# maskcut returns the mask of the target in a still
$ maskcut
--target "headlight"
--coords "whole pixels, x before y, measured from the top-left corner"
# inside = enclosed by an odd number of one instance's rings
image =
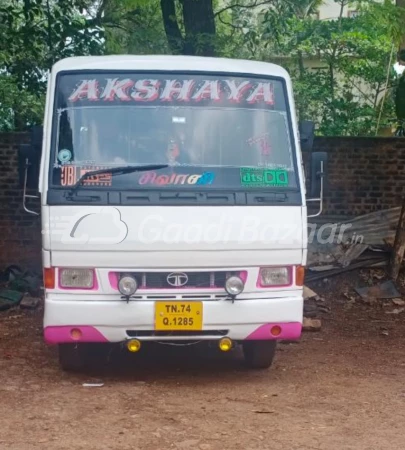
[[[229,295],[235,296],[241,293],[244,289],[244,283],[240,277],[236,276],[232,276],[227,279],[225,284],[225,288]]]
[[[137,282],[135,278],[131,276],[124,276],[119,280],[118,287],[121,294],[125,296],[129,296],[133,295],[136,291],[138,287],[138,286]]]
[[[89,289],[94,288],[94,269],[88,269],[65,268],[67,269],[59,269],[59,273],[60,287],[64,288]]]
[[[291,269],[287,267],[270,267],[266,268],[261,268],[260,270],[258,284],[259,287],[282,286],[286,286],[291,284]]]

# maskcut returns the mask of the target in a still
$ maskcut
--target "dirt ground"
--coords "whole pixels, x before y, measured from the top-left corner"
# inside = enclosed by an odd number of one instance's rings
[[[281,344],[273,368],[263,371],[250,371],[243,367],[241,354],[237,350],[227,355],[195,346],[186,348],[159,347],[139,356],[112,354],[109,366],[95,368],[93,373],[69,374],[62,372],[58,365],[55,349],[44,345],[41,334],[42,311],[24,312],[19,309],[0,314],[0,449],[27,450],[33,449],[140,450],[180,449],[190,450],[243,449],[299,449],[358,450],[405,449],[405,312],[398,314],[385,314],[392,306],[388,300],[372,305],[351,301],[341,293],[354,282],[346,277],[338,278],[313,286],[324,295],[332,313],[322,315],[324,329],[318,333],[306,333],[299,344]],[[103,381],[104,387],[83,387],[82,383]]]

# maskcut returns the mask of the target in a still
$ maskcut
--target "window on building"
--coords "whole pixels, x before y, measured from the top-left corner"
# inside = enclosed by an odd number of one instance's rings
[[[356,10],[349,10],[348,13],[348,17],[350,18],[354,18],[358,16],[359,16],[360,12]]]

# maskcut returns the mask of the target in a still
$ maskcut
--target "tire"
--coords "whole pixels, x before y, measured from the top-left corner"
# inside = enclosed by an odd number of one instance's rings
[[[85,368],[86,364],[86,359],[84,353],[84,348],[79,344],[59,344],[58,348],[59,356],[59,362],[63,370],[68,371],[79,371]]]
[[[248,341],[243,343],[243,351],[246,365],[250,368],[255,369],[265,369],[269,368],[272,364],[276,352],[277,340],[264,340],[262,341]]]

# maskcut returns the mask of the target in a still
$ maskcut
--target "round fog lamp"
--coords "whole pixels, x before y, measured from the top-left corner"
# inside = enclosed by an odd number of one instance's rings
[[[82,336],[82,332],[81,330],[77,328],[72,328],[74,329],[71,329],[70,333],[72,340],[76,341],[80,340]]]
[[[281,335],[282,331],[282,328],[280,326],[276,325],[272,327],[270,331],[271,334],[276,337]]]
[[[226,352],[231,350],[233,345],[232,340],[228,338],[222,338],[219,342],[219,347],[221,351]]]
[[[139,340],[135,339],[132,339],[127,342],[127,348],[129,352],[134,353],[138,352],[141,348],[141,343]]]
[[[136,291],[138,287],[136,279],[130,276],[124,276],[119,280],[118,287],[121,294],[125,296],[129,296],[133,295]]]
[[[241,293],[244,289],[244,283],[240,277],[236,276],[232,276],[227,279],[225,284],[225,288],[229,295],[235,296]]]

